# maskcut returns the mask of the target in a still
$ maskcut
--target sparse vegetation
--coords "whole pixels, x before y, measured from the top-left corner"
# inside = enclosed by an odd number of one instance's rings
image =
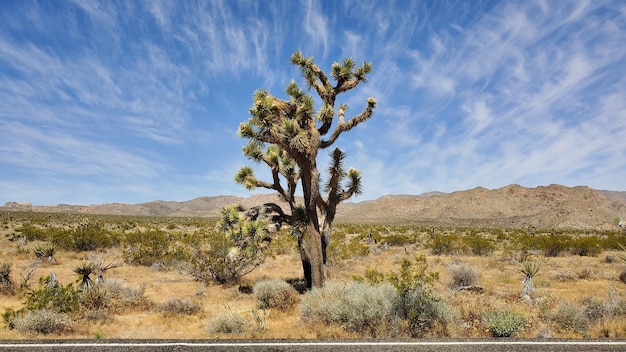
[[[11,278],[12,264],[7,262],[2,262],[0,265],[0,295],[7,294],[13,294],[15,291],[15,286],[13,281]]]
[[[526,321],[525,317],[520,313],[505,310],[503,311],[491,311],[486,313],[483,318],[484,324],[492,337],[509,337],[518,332],[522,328]]]
[[[167,300],[158,306],[158,311],[167,316],[178,315],[192,315],[200,313],[202,310],[201,306],[199,305],[197,301],[189,299],[173,298]]]
[[[552,320],[561,331],[585,332],[589,326],[589,320],[583,309],[568,301],[562,301],[550,317]]]
[[[210,279],[200,283],[189,276],[194,250],[209,250],[218,219],[111,216],[89,216],[89,228],[94,224],[109,236],[121,239],[117,243],[88,252],[71,249],[53,237],[77,229],[85,215],[22,213],[13,215],[12,224],[0,230],[1,278],[11,280],[14,294],[2,295],[5,329],[0,329],[0,338],[14,339],[35,334],[66,335],[89,338],[97,335],[103,338],[150,337],[178,338],[182,332],[194,338],[220,337],[235,334],[237,338],[346,338],[373,337],[408,338],[412,336],[464,338],[486,338],[495,333],[485,324],[489,312],[511,311],[528,319],[513,336],[523,338],[546,336],[558,338],[621,338],[626,336],[626,295],[619,277],[624,268],[621,258],[625,255],[619,245],[625,242],[624,233],[612,230],[602,231],[523,229],[453,228],[397,224],[336,224],[332,245],[337,245],[341,257],[329,258],[328,283],[340,287],[354,284],[366,291],[354,294],[352,304],[367,313],[346,312],[334,323],[305,322],[293,306],[310,298],[305,285],[293,266],[300,258],[293,236],[287,228],[271,235],[272,241],[262,241],[264,262],[235,285],[221,285]],[[388,282],[391,277],[398,283],[421,277],[430,284],[401,299],[397,289]],[[531,278],[537,289],[530,300],[520,297],[520,280],[536,270],[523,266],[541,262],[541,271]],[[159,253],[154,263],[129,262],[125,254],[128,247],[147,249],[146,254]],[[238,316],[239,328],[209,330],[209,322],[221,315]],[[56,264],[51,265],[46,255],[35,261],[33,248],[54,243]],[[545,256],[544,237],[553,237],[564,246],[556,257]],[[452,239],[454,245],[436,255],[433,250],[433,238]],[[86,264],[96,267],[88,275],[89,285],[83,283],[84,277],[72,270]],[[468,245],[485,240],[494,247],[486,255]],[[370,306],[366,303],[377,302],[376,289],[391,294],[383,305]],[[455,288],[472,282],[483,287],[483,291],[460,292]],[[391,314],[374,324],[367,321],[380,314],[389,303]],[[262,300],[259,288],[267,281],[272,281]],[[100,268],[118,268],[106,272],[106,278],[100,277]],[[58,329],[47,329],[51,321],[59,321]],[[297,286],[302,295],[294,295],[289,286]],[[230,308],[226,315],[219,309],[227,304]],[[352,253],[349,248],[363,249],[362,254]],[[17,231],[25,227],[29,239]],[[58,274],[56,281],[49,277],[52,270]],[[332,306],[331,298],[318,302]],[[250,287],[250,292],[239,291],[238,287]],[[117,258],[122,257],[127,260],[123,267]],[[598,252],[580,250],[589,247]],[[410,307],[419,307],[412,314]],[[502,323],[502,332],[509,325]],[[428,279],[431,275],[442,279]]]
[[[245,219],[241,214],[243,208],[236,206],[231,206],[223,209],[221,218],[218,222],[215,230],[209,230],[206,237],[208,249],[196,251],[192,274],[198,279],[205,281],[213,281],[220,284],[232,283],[251,272],[263,262],[265,258],[263,252],[264,247],[266,247],[267,223],[259,220],[253,221]]]
[[[391,285],[387,284],[373,285],[356,282],[349,282],[344,284],[336,283],[330,283],[322,288],[313,290],[305,295],[300,306],[300,318],[308,324],[317,326],[329,324],[335,325],[363,336],[375,337],[391,335],[397,330],[394,309],[394,303],[397,293]]]
[[[259,308],[264,309],[274,308],[283,311],[291,309],[297,302],[297,292],[290,284],[283,280],[279,279],[269,279],[257,282],[253,287],[253,294],[255,298],[259,303]]]
[[[236,334],[245,332],[246,328],[246,323],[244,318],[239,314],[231,312],[221,314],[210,319],[207,328],[209,333],[216,334]]]
[[[478,278],[478,274],[475,269],[470,266],[466,264],[459,264],[450,268],[449,273],[450,271],[451,281],[449,286],[454,289],[476,285]]]
[[[423,337],[437,325],[445,332],[448,317],[445,306],[441,300],[436,294],[433,288],[434,284],[439,278],[439,273],[429,270],[426,255],[415,256],[413,261],[407,259],[403,259],[397,272],[392,272],[388,275],[387,279],[397,291],[397,298],[394,305],[395,312],[400,318],[408,320],[409,324],[409,334],[413,337]]]
[[[42,309],[38,309],[40,310],[28,311],[25,315],[14,318],[11,322],[11,326],[18,331],[25,333],[54,334],[61,334],[73,331],[72,323],[67,314],[61,313],[52,310]]]

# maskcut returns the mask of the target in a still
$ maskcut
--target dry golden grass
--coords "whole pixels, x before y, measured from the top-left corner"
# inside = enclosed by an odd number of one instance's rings
[[[534,258],[541,266],[541,270],[534,279],[536,290],[530,302],[520,297],[523,275],[520,271],[520,264],[499,251],[487,257],[471,256],[431,256],[421,245],[373,250],[371,255],[328,266],[328,280],[351,281],[354,274],[363,276],[366,269],[372,268],[382,272],[396,271],[402,259],[424,253],[428,255],[429,269],[440,273],[440,279],[436,286],[436,291],[455,313],[455,319],[447,328],[447,336],[457,338],[485,338],[489,336],[482,323],[482,316],[486,311],[508,309],[523,313],[527,319],[527,324],[517,336],[524,338],[546,337],[571,338],[589,337],[594,338],[626,338],[626,320],[623,316],[599,321],[590,325],[585,332],[559,330],[553,322],[545,319],[561,302],[566,301],[582,308],[582,301],[589,297],[599,300],[607,300],[610,294],[626,302],[626,285],[618,281],[619,273],[625,268],[621,262],[605,262],[606,252],[597,257],[583,257],[568,255],[553,258],[539,257]],[[166,316],[154,309],[132,309],[111,314],[107,320],[81,323],[74,333],[61,336],[65,338],[130,338],[143,339],[264,338],[273,339],[350,338],[359,337],[338,327],[326,325],[306,326],[298,319],[298,308],[284,312],[277,310],[260,311],[252,295],[240,293],[237,286],[201,285],[186,274],[176,271],[159,271],[144,267],[124,265],[106,273],[105,280],[120,280],[129,287],[145,286],[145,296],[156,305],[173,298],[194,299],[202,305],[202,312],[191,316]],[[293,252],[272,257],[243,280],[248,286],[263,278],[298,278],[301,274],[301,265],[297,252]],[[60,251],[56,255],[57,265],[42,263],[36,269],[31,283],[36,284],[38,278],[54,271],[63,285],[75,281],[77,276],[72,272],[72,267],[89,256],[84,253]],[[463,292],[450,289],[448,284],[451,279],[449,269],[458,264],[470,266],[480,274],[476,284],[485,288],[482,293]],[[239,314],[247,321],[247,332],[239,334],[210,334],[207,329],[208,319],[229,312]],[[19,281],[20,267],[29,265],[35,257],[31,254],[16,254],[15,243],[8,241],[5,234],[12,229],[3,229],[0,233],[0,262],[13,262],[13,279]],[[0,332],[0,339],[51,338],[56,336],[33,336],[2,328]],[[10,308],[19,309],[24,300],[16,296],[1,296],[0,311]],[[111,258],[121,258],[120,249],[115,249],[108,253],[100,253]],[[442,337],[442,333],[433,332],[432,337]]]

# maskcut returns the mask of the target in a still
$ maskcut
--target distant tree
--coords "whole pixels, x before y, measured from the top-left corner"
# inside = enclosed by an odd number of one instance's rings
[[[346,171],[343,165],[346,154],[337,148],[330,152],[331,159],[323,196],[317,161],[319,151],[331,147],[342,133],[349,131],[372,116],[377,101],[370,97],[360,113],[346,120],[347,105],[341,104],[335,109],[336,97],[367,81],[366,76],[372,69],[371,63],[364,63],[357,67],[351,58],[344,59],[342,63],[332,63],[330,75],[335,83],[314,63],[312,57],[304,57],[300,51],[291,55],[291,63],[299,67],[309,89],[313,88],[321,100],[320,111],[314,111],[314,98],[299,88],[295,81],[291,81],[285,89],[289,99],[283,100],[271,95],[267,90],[255,90],[253,105],[249,111],[251,115],[248,121],[240,124],[238,132],[241,137],[248,139],[248,144],[243,147],[244,154],[253,161],[267,165],[271,171],[272,179],[269,183],[256,178],[251,167],[241,167],[234,179],[249,190],[260,187],[276,191],[289,206],[289,214],[280,209],[280,221],[289,225],[297,239],[306,283],[309,288],[323,286],[326,260],[326,249],[330,240],[331,228],[338,204],[361,192],[361,173],[353,167]],[[300,183],[304,204],[296,204],[295,193]]]

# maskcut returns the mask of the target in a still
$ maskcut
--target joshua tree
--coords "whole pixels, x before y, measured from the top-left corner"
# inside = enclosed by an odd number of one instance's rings
[[[193,263],[192,274],[197,280],[211,280],[221,284],[231,283],[246,275],[263,263],[264,259],[263,249],[266,244],[268,237],[267,223],[262,220],[249,220],[249,216],[243,215],[243,208],[237,205],[226,206],[221,211],[221,217],[214,230],[209,231],[206,235],[209,245],[208,251],[197,250],[196,257]]]
[[[259,187],[275,190],[289,206],[290,215],[280,210],[281,222],[289,225],[297,238],[305,279],[309,288],[323,286],[327,246],[330,240],[331,227],[334,220],[337,204],[361,192],[361,173],[352,168],[345,172],[343,165],[345,154],[337,148],[330,152],[331,160],[323,196],[317,161],[318,151],[331,147],[342,133],[349,131],[372,116],[377,101],[370,97],[360,113],[346,120],[347,105],[341,103],[336,110],[336,96],[357,87],[361,82],[366,82],[366,75],[373,69],[369,62],[357,67],[352,59],[348,58],[341,63],[332,63],[330,75],[335,83],[313,62],[313,58],[304,57],[300,51],[291,55],[291,63],[299,67],[309,89],[313,88],[321,100],[320,110],[315,113],[313,97],[299,88],[294,80],[285,88],[289,99],[283,100],[271,95],[267,90],[256,90],[253,105],[249,111],[251,115],[248,121],[240,124],[238,132],[241,137],[248,139],[248,145],[243,147],[244,154],[253,161],[266,164],[271,170],[272,182],[258,180],[249,166],[241,168],[234,179],[248,189]],[[302,188],[303,204],[296,204],[295,193],[299,183]],[[346,185],[340,184],[347,178]]]

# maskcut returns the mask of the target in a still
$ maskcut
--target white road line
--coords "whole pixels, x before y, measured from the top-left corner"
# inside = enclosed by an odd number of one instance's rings
[[[626,346],[626,340],[622,341],[512,341],[459,341],[437,342],[234,342],[230,343],[226,342],[164,342],[160,343],[156,342],[148,342],[144,343],[138,342],[122,343],[124,342],[104,343],[97,342],[89,343],[73,343],[69,342],[55,343],[30,343],[0,344],[0,348],[19,348],[60,347],[64,346],[71,347],[164,347],[173,346],[196,347],[253,347],[257,346],[276,347],[295,346],[293,347],[320,346],[455,346],[459,345],[468,346],[493,345],[539,345],[572,346]]]

